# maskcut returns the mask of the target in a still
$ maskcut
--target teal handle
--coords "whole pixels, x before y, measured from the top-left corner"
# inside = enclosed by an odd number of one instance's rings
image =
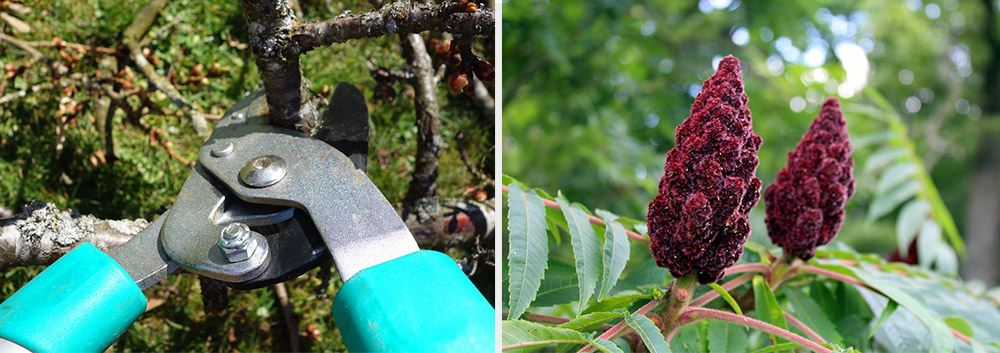
[[[84,243],[55,262],[0,304],[0,337],[15,343],[33,352],[99,352],[104,350],[136,320],[146,307],[146,299],[141,290],[118,263],[89,243]]]
[[[416,252],[360,271],[343,284],[333,302],[333,315],[348,350],[353,352],[386,351],[429,352],[493,352],[495,340],[495,318],[494,309],[468,279],[451,258],[439,252],[425,250]]]

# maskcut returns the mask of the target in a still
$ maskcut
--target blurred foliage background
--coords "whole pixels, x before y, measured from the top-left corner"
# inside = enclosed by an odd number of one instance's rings
[[[503,172],[530,185],[552,191],[561,190],[570,200],[637,219],[645,219],[646,207],[655,194],[666,152],[674,145],[674,130],[689,114],[690,105],[719,60],[730,53],[741,60],[756,132],[763,138],[758,175],[766,188],[787,161],[786,156],[814,119],[825,97],[836,96],[846,105],[873,107],[882,96],[889,102],[887,115],[898,115],[905,133],[952,214],[970,252],[962,266],[964,277],[995,285],[997,278],[997,230],[1000,164],[1000,54],[996,18],[1000,1],[917,0],[789,1],[735,0],[665,1],[539,1],[505,1],[502,21],[503,85]],[[877,193],[878,174],[862,173],[870,156],[880,151],[887,125],[879,119],[845,110],[854,149],[859,190],[847,206],[848,217],[838,238],[862,251],[889,255],[896,247],[896,208],[886,217],[867,217]],[[752,214],[753,240],[768,244],[762,200]]]
[[[94,92],[81,86],[30,90],[33,86],[52,81],[54,74],[40,61],[20,73],[3,76],[8,82],[0,109],[0,206],[17,212],[25,202],[37,199],[106,219],[153,218],[170,206],[191,168],[169,154],[146,133],[128,124],[120,110],[114,121],[114,136],[120,159],[110,164],[97,157],[103,148],[96,129],[93,114]],[[116,351],[291,351],[290,341],[274,289],[230,292],[230,307],[220,315],[204,314],[197,277],[182,273],[147,291],[151,309],[109,349]],[[147,34],[149,55],[161,76],[187,77],[197,65],[215,65],[218,73],[203,81],[177,85],[179,91],[198,111],[218,116],[249,92],[262,88],[247,41],[247,30],[242,9],[236,1],[171,0]],[[416,132],[411,86],[395,82],[396,100],[389,102],[372,102],[375,81],[368,72],[376,67],[406,69],[397,35],[332,45],[302,55],[303,76],[312,83],[310,96],[327,96],[340,80],[359,86],[369,100],[371,127],[368,174],[392,203],[400,202],[407,189],[414,160]],[[25,34],[8,21],[0,22],[1,31],[24,41],[51,43],[57,37],[67,42],[119,49],[122,32],[145,3],[120,0],[74,1],[52,0],[21,4],[28,12],[11,11],[8,1],[3,1],[3,12],[31,28]],[[442,198],[459,198],[475,182],[460,159],[455,136],[462,131],[464,149],[473,163],[493,155],[493,116],[482,116],[477,105],[465,94],[452,95],[442,83],[438,91],[445,148],[441,153],[438,181]],[[335,273],[330,285],[323,288],[315,270],[288,283],[290,301],[295,312],[303,351],[344,351],[329,309],[338,280]],[[182,117],[161,92],[150,97],[166,114],[144,114],[143,123],[162,132],[161,136],[181,158],[195,161],[201,142],[187,119]],[[324,20],[346,12],[362,13],[373,9],[367,1],[313,1],[298,2],[307,20]],[[42,268],[32,267],[0,270],[0,300],[9,296]],[[0,67],[17,67],[30,61],[30,55],[8,42],[0,44]],[[91,76],[98,68],[97,53],[67,50],[81,58],[70,69]],[[69,119],[61,112],[74,104],[83,105],[82,111]],[[47,45],[37,48],[47,56],[57,58],[56,50]],[[139,72],[130,73],[137,84],[145,88],[146,82]],[[492,43],[482,57],[493,62]],[[127,99],[133,104],[140,104],[135,94]]]

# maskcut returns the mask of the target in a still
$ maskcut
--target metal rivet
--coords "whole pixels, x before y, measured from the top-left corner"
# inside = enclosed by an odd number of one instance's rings
[[[239,121],[244,119],[244,113],[240,112],[239,112],[232,114],[232,119],[236,121]]]
[[[211,155],[215,157],[222,157],[226,156],[230,154],[234,151],[234,147],[233,143],[229,142],[222,146],[218,146],[214,147],[211,151]]]
[[[282,158],[272,155],[265,155],[256,157],[247,162],[240,171],[240,178],[242,182],[251,187],[266,187],[275,184],[285,177],[287,171],[285,162]]]

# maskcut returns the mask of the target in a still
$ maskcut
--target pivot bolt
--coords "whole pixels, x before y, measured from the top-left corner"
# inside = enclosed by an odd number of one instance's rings
[[[244,167],[240,170],[240,178],[242,182],[249,186],[258,188],[270,186],[278,182],[284,178],[287,172],[286,164],[284,160],[280,157],[272,155],[265,155],[256,157],[247,162]]]
[[[247,225],[242,223],[231,223],[224,228],[221,232],[219,244],[229,262],[237,262],[244,261],[250,258],[256,251],[258,247],[257,241]]]

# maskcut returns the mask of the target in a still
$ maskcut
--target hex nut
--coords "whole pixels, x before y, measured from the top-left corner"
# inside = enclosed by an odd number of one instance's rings
[[[259,248],[257,239],[251,236],[242,246],[232,247],[228,247],[220,245],[226,257],[229,262],[237,262],[244,261],[250,258],[257,250]]]

